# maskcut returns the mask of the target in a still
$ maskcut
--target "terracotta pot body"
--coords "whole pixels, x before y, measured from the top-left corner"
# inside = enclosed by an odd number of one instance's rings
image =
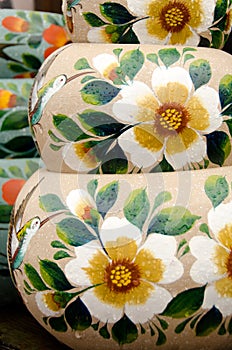
[[[29,121],[42,158],[47,168],[52,171],[87,173],[129,173],[197,169],[231,164],[230,105],[231,101],[227,94],[231,95],[231,56],[223,51],[201,48],[168,47],[145,45],[70,44],[49,57],[45,62],[35,80],[29,107]]]
[[[210,0],[198,1],[194,0],[190,2],[183,0],[178,1],[140,0],[135,2],[131,0],[108,1],[96,0],[91,2],[83,0],[63,0],[63,5],[62,7],[66,22],[66,28],[70,37],[73,42],[125,43],[157,44],[166,45],[183,45],[212,47],[222,49],[226,41],[231,29],[231,11],[229,1],[227,4]]]
[[[230,186],[232,180],[231,167],[180,172],[150,174],[100,175],[55,173],[44,169],[38,170],[26,183],[16,201],[13,224],[19,224],[18,237],[12,227],[9,237],[9,261],[13,278],[26,306],[39,323],[59,340],[74,349],[130,349],[150,349],[154,347],[162,349],[199,349],[231,349],[231,283],[231,238],[232,196]]]

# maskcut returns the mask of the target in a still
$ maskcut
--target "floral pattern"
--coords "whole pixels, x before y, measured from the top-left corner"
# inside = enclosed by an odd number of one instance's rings
[[[52,151],[62,151],[62,157],[64,162],[71,170],[80,172],[121,173],[127,173],[184,170],[204,168],[225,164],[231,153],[230,137],[231,133],[231,98],[227,97],[231,87],[232,76],[228,74],[221,77],[218,86],[210,86],[213,78],[213,68],[208,60],[201,58],[195,58],[196,48],[185,48],[181,50],[174,48],[164,48],[157,51],[145,54],[140,48],[124,52],[122,48],[118,47],[111,53],[98,54],[92,58],[91,62],[85,57],[80,57],[73,67],[83,75],[80,97],[87,107],[78,111],[75,119],[61,113],[53,116],[53,129],[49,130],[49,136],[51,140],[50,147]],[[144,82],[140,77],[145,73],[148,65],[150,77]],[[107,112],[102,110],[107,105]],[[64,130],[64,120],[66,126]]]

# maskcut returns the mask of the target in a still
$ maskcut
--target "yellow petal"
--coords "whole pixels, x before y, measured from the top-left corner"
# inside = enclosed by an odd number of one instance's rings
[[[227,269],[226,264],[228,260],[229,254],[227,250],[223,247],[218,245],[217,244],[215,254],[213,259],[215,264],[216,265],[218,269],[218,273],[221,275],[227,273]]]
[[[192,96],[186,106],[189,112],[190,116],[189,126],[190,126],[195,129],[200,130],[206,130],[210,125],[210,124],[209,120],[210,116],[208,112],[203,106],[197,96]]]
[[[163,145],[163,141],[161,137],[160,136],[160,140],[159,140],[157,135],[155,135],[154,130],[154,126],[152,125],[142,125],[134,128],[134,133],[136,141],[143,147],[147,149],[152,152],[158,152],[162,149]]]
[[[152,36],[154,36],[161,40],[163,40],[167,37],[168,33],[165,28],[162,27],[158,17],[153,17],[153,16],[148,19],[147,18],[146,25],[148,33]]]
[[[191,1],[191,6],[189,6],[189,2],[185,1],[187,7],[188,7],[190,14],[190,18],[189,25],[194,28],[195,28],[199,27],[202,22],[202,19],[204,15],[203,10],[201,4],[202,0],[194,0],[196,1]]]
[[[218,239],[222,244],[223,246],[228,248],[230,250],[232,247],[232,224],[226,224],[226,225],[218,234]]]
[[[193,35],[192,32],[189,27],[185,25],[179,32],[173,32],[170,38],[170,43],[171,45],[175,45],[179,44],[180,45],[184,45],[191,36]]]
[[[219,295],[224,296],[222,297],[232,298],[232,282],[231,278],[229,278],[225,277],[215,282],[215,287]]]
[[[162,279],[164,271],[164,266],[161,260],[154,257],[148,250],[144,249],[142,249],[137,255],[135,261],[135,262],[139,267],[140,272],[143,279],[156,283],[160,281]]]
[[[180,103],[181,104],[185,104],[189,94],[188,88],[184,85],[178,82],[170,82],[165,85],[160,85],[156,90],[157,96],[159,100],[162,104],[170,102]]]
[[[139,96],[136,100],[136,102],[139,108],[138,111],[138,115],[136,116],[136,120],[139,121],[143,122],[150,121],[154,120],[155,112],[158,107],[159,107],[159,103],[158,102],[153,95],[150,94],[148,95]]]
[[[89,279],[93,285],[94,284],[104,283],[105,270],[109,262],[105,254],[100,251],[97,251],[97,252],[89,262],[89,267],[83,267],[82,269],[85,271],[89,278]]]
[[[109,256],[112,260],[116,260],[121,261],[119,260],[127,259],[131,261],[133,260],[137,252],[137,245],[135,241],[130,239],[126,237],[120,237],[115,241],[108,241],[105,245],[105,247]]]
[[[183,152],[190,148],[193,143],[198,139],[198,136],[194,130],[188,128],[184,128],[181,133],[178,134],[174,136],[170,136],[167,141],[166,146],[166,150],[170,155],[174,155],[174,154]]]

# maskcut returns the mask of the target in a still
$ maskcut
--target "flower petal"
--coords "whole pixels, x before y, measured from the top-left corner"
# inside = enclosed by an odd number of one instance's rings
[[[200,36],[187,25],[185,25],[183,29],[181,31],[172,33],[170,37],[169,44],[174,45],[185,45],[185,46],[189,45],[198,46],[200,40]]]
[[[61,314],[62,309],[59,309],[58,311],[57,304],[55,304],[53,300],[53,296],[54,292],[48,291],[44,291],[46,292],[37,292],[35,295],[35,300],[40,311],[46,316],[57,316]],[[50,301],[51,307],[50,308],[47,301]],[[52,308],[53,306],[53,311]]]
[[[155,17],[149,17],[151,18],[141,20],[135,23],[134,22],[133,29],[134,31],[139,40],[140,43],[147,44],[152,44],[161,45],[166,44],[168,33],[160,24],[159,19]]]
[[[224,230],[227,225],[228,227],[232,225],[232,201],[230,202],[225,204],[223,203],[218,206],[217,207],[210,210],[208,214],[208,221],[210,229],[212,230],[216,238],[219,239],[219,233],[223,230]],[[229,248],[230,249],[232,245],[232,234],[230,235],[225,235],[226,241],[224,242],[225,246]]]
[[[81,189],[77,189],[69,192],[68,197],[67,195],[66,202],[68,207],[72,213],[81,219],[83,219],[83,215],[85,214],[86,207],[89,210],[96,207],[96,205],[94,201],[90,195],[85,191]]]
[[[115,323],[116,322],[122,317],[123,313],[123,308],[117,308],[110,304],[105,303],[97,298],[95,294],[95,289],[98,288],[102,288],[100,285],[100,287],[86,291],[81,298],[89,310],[90,314],[92,315],[101,321],[105,323],[107,322],[111,323]]]
[[[223,297],[217,293],[217,291],[214,286],[208,286],[205,291],[204,300],[203,305],[202,303],[202,308],[206,309],[210,309],[214,306],[218,309],[219,309],[223,316],[224,317],[228,316],[232,314],[232,301],[231,297]]]
[[[87,36],[87,38],[88,42],[93,43],[111,43],[111,36],[106,33],[104,27],[99,27],[101,28],[92,28],[88,31]]]
[[[132,305],[127,303],[125,307],[125,311],[127,315],[131,320],[133,322],[137,324],[140,323],[144,323],[151,319],[155,314],[158,314],[162,312],[166,308],[167,304],[171,301],[172,297],[170,293],[165,289],[161,287],[157,286],[156,285],[154,289],[151,293],[148,299],[145,304],[139,305]]]
[[[204,32],[205,31],[210,28],[213,22],[214,13],[215,9],[215,0],[204,0],[206,1],[201,1],[200,9],[199,13],[199,9],[196,8],[199,7],[199,2],[195,0],[195,7],[192,7],[192,15],[189,24],[194,28],[196,28],[198,33]],[[200,18],[201,19],[200,24],[198,18]]]
[[[114,68],[118,66],[118,62],[115,56],[111,55],[112,54],[102,53],[104,54],[100,54],[94,57],[92,61],[93,63],[93,65],[102,75],[107,76],[107,75],[108,74],[104,73],[110,69],[110,67],[114,67]]]
[[[151,0],[142,0],[144,1],[138,0],[127,0],[127,5],[130,11],[132,11],[135,15],[140,16],[145,16],[147,13],[147,6],[149,5],[150,1]]]

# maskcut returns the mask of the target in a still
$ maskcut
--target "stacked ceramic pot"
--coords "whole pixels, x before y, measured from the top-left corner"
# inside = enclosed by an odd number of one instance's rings
[[[29,105],[29,117],[32,133],[45,165],[26,182],[15,205],[9,239],[9,261],[13,279],[28,309],[38,321],[59,340],[74,349],[150,349],[158,347],[162,349],[194,349],[198,347],[202,349],[229,349],[232,330],[232,253],[231,132],[232,128],[231,115],[232,91],[231,56],[221,50],[196,46],[201,42],[212,44],[216,41],[214,28],[220,31],[221,41],[228,35],[229,5],[223,9],[213,1],[166,1],[123,1],[90,4],[84,1],[64,1],[63,8],[67,27],[76,42],[63,47],[51,55],[43,64],[34,82]]]

